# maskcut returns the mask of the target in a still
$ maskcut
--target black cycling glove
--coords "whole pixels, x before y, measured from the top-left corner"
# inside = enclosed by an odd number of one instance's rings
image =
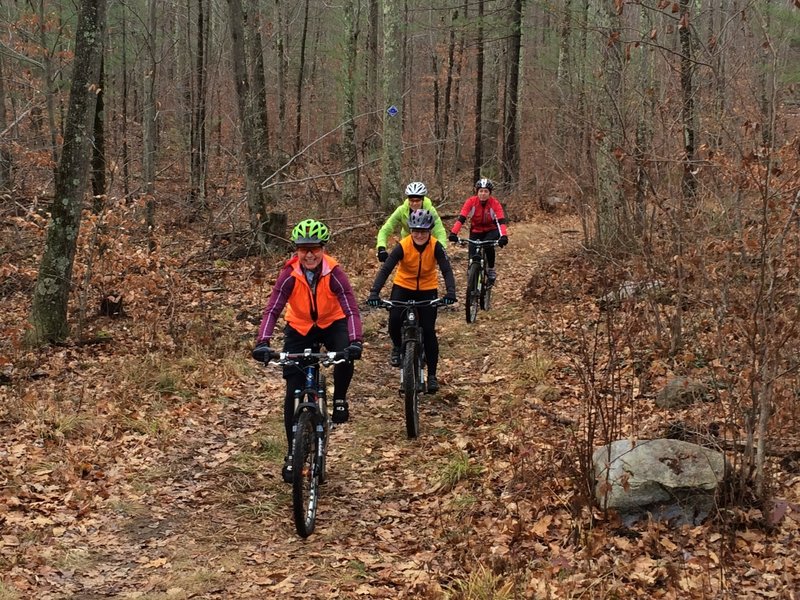
[[[260,362],[267,362],[276,352],[270,347],[269,342],[260,342],[252,351],[252,357],[256,360]]]

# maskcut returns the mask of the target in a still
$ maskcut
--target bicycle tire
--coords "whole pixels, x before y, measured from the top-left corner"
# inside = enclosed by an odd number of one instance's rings
[[[417,438],[419,433],[419,421],[418,406],[420,373],[419,372],[419,359],[418,355],[419,349],[418,344],[416,340],[410,340],[405,343],[403,358],[403,384],[406,426],[407,438],[412,439]]]
[[[487,285],[484,277],[484,284],[481,291],[480,306],[484,311],[489,311],[491,306],[491,298],[493,285]]]
[[[320,457],[319,478],[319,483],[324,484],[327,480],[327,458],[328,442],[331,423],[329,409],[327,403],[327,384],[325,376],[320,374],[320,382],[319,387],[320,393],[319,397],[321,413],[324,419],[323,426],[323,436],[324,444],[323,451]]]
[[[468,269],[465,309],[467,323],[471,323],[475,322],[480,306],[480,294],[478,289],[478,285],[480,274],[480,265],[476,262],[471,262]]]
[[[296,529],[301,537],[306,538],[314,531],[319,491],[319,473],[317,467],[317,453],[318,439],[316,434],[313,416],[311,412],[302,412],[298,418],[293,447],[293,512]]]

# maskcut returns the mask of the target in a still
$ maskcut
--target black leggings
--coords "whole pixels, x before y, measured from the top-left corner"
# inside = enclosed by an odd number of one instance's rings
[[[439,348],[435,325],[438,313],[437,307],[423,307],[418,309],[419,322],[423,332],[423,342],[429,376],[436,374],[439,355]],[[394,285],[390,296],[391,300],[431,300],[438,298],[438,290],[415,291]],[[390,309],[388,327],[390,336],[394,346],[399,348],[402,338],[402,325],[404,312],[403,308],[398,307]]]
[[[305,336],[288,325],[284,329],[284,342],[283,351],[294,353],[310,348],[316,351],[323,345],[327,351],[337,352],[345,349],[349,344],[349,338],[346,319],[339,319],[323,330],[314,325]],[[284,409],[284,423],[290,453],[292,446],[292,429],[294,413],[294,390],[305,388],[305,371],[300,367],[284,367],[283,376],[286,381],[286,387]],[[346,399],[348,389],[354,373],[354,365],[350,360],[335,365],[333,369],[334,399]]]
[[[499,232],[495,229],[490,231],[481,233],[470,233],[469,239],[479,241],[494,240],[498,240],[500,236]],[[495,257],[496,255],[494,246],[485,246],[484,248],[486,256],[487,267],[491,269],[495,267]],[[478,246],[472,245],[471,243],[469,250],[470,258],[478,253]]]

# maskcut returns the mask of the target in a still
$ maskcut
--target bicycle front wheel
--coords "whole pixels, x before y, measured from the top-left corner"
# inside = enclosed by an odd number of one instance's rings
[[[319,484],[319,475],[317,461],[317,453],[318,440],[315,429],[314,421],[311,412],[302,412],[299,417],[293,445],[293,511],[296,530],[301,537],[307,537],[314,531],[318,500]]]
[[[480,304],[482,309],[486,311],[490,310],[491,302],[491,298],[493,285],[486,285],[486,281],[484,278],[484,285],[482,286],[481,293]]]
[[[419,346],[416,340],[411,340],[406,342],[404,350],[403,363],[403,384],[405,411],[406,427],[407,435],[409,439],[417,438],[419,433],[419,424],[418,405],[420,374],[418,352],[419,354]]]
[[[480,293],[479,289],[480,265],[476,262],[472,262],[469,266],[468,271],[465,307],[467,324],[475,322],[480,306]]]

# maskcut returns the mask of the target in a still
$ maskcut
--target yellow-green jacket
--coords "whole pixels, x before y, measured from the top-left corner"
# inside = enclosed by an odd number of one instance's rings
[[[377,238],[376,248],[386,248],[389,236],[399,227],[400,231],[399,240],[409,235],[410,231],[407,223],[410,212],[409,199],[405,199],[389,217],[379,231]],[[432,232],[433,237],[446,247],[448,235],[438,214],[430,198],[424,197],[421,208],[429,210],[434,218],[434,226]]]

